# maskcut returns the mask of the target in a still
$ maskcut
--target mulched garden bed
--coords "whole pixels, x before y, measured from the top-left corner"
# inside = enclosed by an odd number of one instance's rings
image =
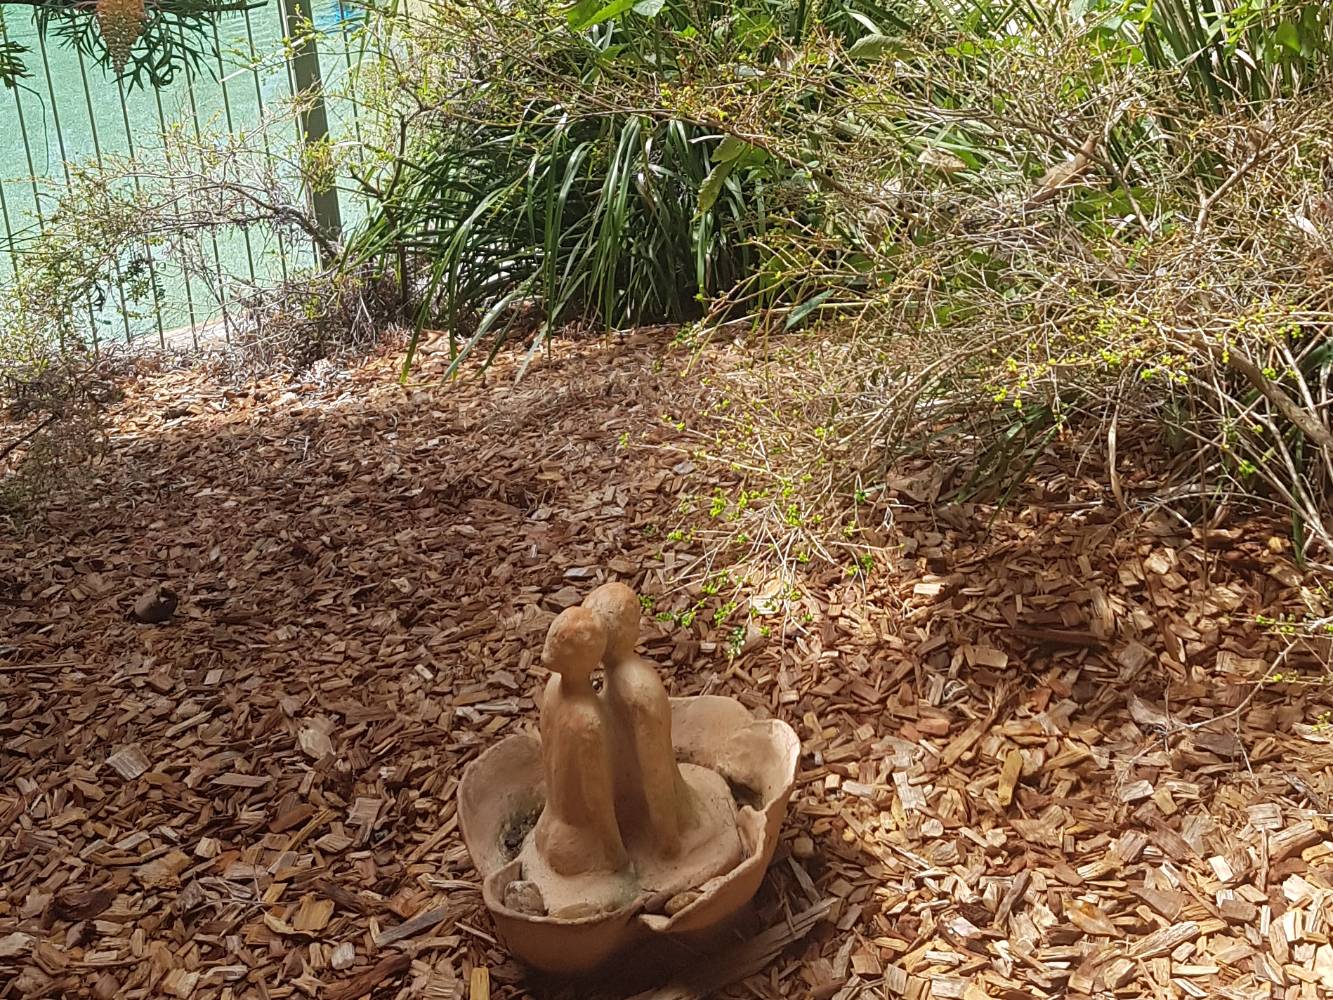
[[[0,542],[0,997],[500,997],[589,995],[528,982],[495,942],[458,830],[454,794],[465,763],[508,732],[535,725],[541,641],[552,616],[607,578],[628,581],[665,613],[705,600],[689,540],[669,541],[683,494],[707,494],[710,474],[682,461],[661,414],[688,411],[695,387],[663,361],[666,337],[560,345],[515,387],[507,354],[488,375],[440,385],[445,356],[427,350],[416,386],[393,382],[398,355],[239,385],[205,369],[145,370],[113,414],[111,450],[92,485],[57,499],[39,523]],[[1333,737],[1319,722],[1330,688],[1264,682],[1272,671],[1313,676],[1324,654],[1256,621],[1301,611],[1302,574],[1284,556],[1281,525],[1250,517],[1198,528],[1154,505],[1124,513],[1076,463],[1050,459],[1033,472],[1040,489],[1002,509],[915,500],[910,483],[893,494],[883,554],[868,577],[814,568],[760,608],[743,644],[706,612],[684,625],[645,616],[643,652],[661,663],[672,693],[726,692],[797,727],[804,755],[783,843],[756,908],[766,926],[809,913],[801,940],[722,995],[767,998],[1281,997],[1314,1000],[1333,991]],[[707,963],[711,977],[646,994],[685,1000],[743,972],[748,955],[740,946]],[[158,626],[133,621],[134,603],[156,586],[175,592],[175,614]],[[721,347],[709,364],[740,363]]]

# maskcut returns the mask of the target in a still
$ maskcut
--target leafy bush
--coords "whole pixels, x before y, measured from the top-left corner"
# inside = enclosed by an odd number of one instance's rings
[[[1128,41],[1139,43],[1136,50],[1152,66],[1178,74],[1197,101],[1216,113],[1239,102],[1258,102],[1292,95],[1319,82],[1333,58],[1333,11],[1326,3],[1303,0],[1133,0],[1108,6],[1117,13],[1103,24],[1110,30],[1129,30]]]
[[[118,371],[103,360],[79,351],[23,357],[12,343],[0,342],[5,360],[0,365],[0,402],[3,406],[5,436],[0,439],[0,516],[18,524],[37,512],[55,489],[77,483],[106,445],[102,417],[105,407],[119,397]]]
[[[786,528],[801,532],[800,550],[817,547],[820,530],[845,543],[844,508],[903,456],[927,454],[951,470],[940,485],[955,494],[1002,500],[1053,440],[1087,433],[1111,453],[1130,428],[1158,428],[1166,468],[1160,496],[1250,497],[1287,506],[1302,552],[1333,551],[1328,280],[1333,220],[1333,118],[1327,113],[1333,18],[1325,3],[1272,0],[1081,0],[1066,7],[980,0],[691,3],[656,0],[583,2],[558,13],[538,3],[435,3],[370,21],[382,59],[375,101],[387,123],[383,173],[365,180],[376,210],[352,243],[353,260],[390,268],[456,334],[459,361],[493,331],[499,344],[525,301],[544,317],[531,346],[570,319],[607,325],[700,318],[699,329],[784,331],[817,324],[810,346],[764,347],[753,371],[720,373],[710,391],[730,406],[708,451],[731,469],[751,469],[735,531],[775,541]],[[1110,463],[1116,502],[1138,503]]]
[[[451,329],[468,331],[460,359],[491,329],[504,329],[514,302],[539,302],[544,319],[539,336],[572,319],[612,326],[689,319],[741,283],[765,274],[764,305],[803,300],[808,283],[781,275],[780,256],[767,242],[774,231],[798,233],[831,249],[847,232],[825,210],[818,158],[802,146],[808,120],[837,112],[842,68],[827,57],[872,35],[876,26],[852,4],[807,5],[759,0],[736,4],[614,0],[606,4],[586,0],[562,12],[540,3],[428,4],[399,42],[399,57],[383,65],[383,102],[399,144],[374,190],[376,212],[351,246],[355,260],[378,259],[399,268],[405,285],[424,274],[423,303]]]

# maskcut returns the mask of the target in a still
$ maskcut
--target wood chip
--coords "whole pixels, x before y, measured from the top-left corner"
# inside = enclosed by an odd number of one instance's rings
[[[0,958],[15,958],[25,954],[30,950],[34,939],[31,935],[20,932],[12,932],[0,938]]]
[[[329,989],[327,993],[329,1000],[358,1000],[385,982],[406,972],[411,966],[412,960],[410,956],[402,953],[387,956],[368,969]]]
[[[1021,751],[1013,750],[1007,754],[1000,772],[997,794],[1000,805],[1007,806],[1012,803],[1015,788],[1023,769],[1024,759]]]
[[[437,925],[447,916],[448,910],[447,906],[439,906],[418,915],[387,931],[372,935],[377,947],[385,947],[391,944],[414,936]]]
[[[1329,825],[1324,819],[1312,819],[1299,822],[1270,835],[1268,845],[1270,862],[1278,862],[1301,850],[1326,838],[1329,834]]]
[[[190,866],[190,859],[183,851],[173,849],[161,857],[137,867],[134,875],[144,887],[149,889],[179,885],[178,874]]]
[[[334,902],[329,899],[320,899],[307,895],[301,899],[298,909],[292,920],[292,924],[299,932],[310,933],[322,931],[328,924],[334,910]]]
[[[168,971],[161,985],[161,990],[169,995],[184,999],[190,997],[194,992],[200,977],[198,972],[176,968]]]
[[[1180,945],[1197,937],[1200,933],[1200,925],[1193,921],[1184,921],[1161,929],[1139,940],[1131,950],[1131,957],[1139,959],[1148,959],[1171,953]]]
[[[267,776],[238,773],[226,773],[213,778],[212,784],[220,786],[251,789],[261,788],[271,780]]]
[[[142,748],[136,744],[124,748],[114,753],[106,759],[106,763],[125,779],[130,780],[138,777],[148,770],[151,765]]]
[[[301,728],[298,739],[302,750],[309,757],[315,760],[319,760],[333,753],[333,745],[330,736],[327,722],[310,722]]]
[[[1149,797],[1153,794],[1154,788],[1150,782],[1141,780],[1128,784],[1119,791],[1119,800],[1124,803],[1133,803]]]
[[[1108,916],[1094,904],[1079,900],[1072,900],[1066,907],[1065,912],[1072,923],[1080,929],[1089,934],[1101,936],[1119,936],[1120,932]]]

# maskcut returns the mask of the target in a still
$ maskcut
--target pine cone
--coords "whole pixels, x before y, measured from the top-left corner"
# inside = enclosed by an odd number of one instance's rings
[[[121,74],[133,46],[141,34],[146,21],[145,0],[96,0],[95,15],[105,44],[111,57],[113,67],[117,75]]]

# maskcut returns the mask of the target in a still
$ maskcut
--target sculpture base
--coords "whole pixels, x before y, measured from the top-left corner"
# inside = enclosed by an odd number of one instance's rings
[[[533,914],[568,920],[584,919],[615,911],[634,903],[640,895],[640,888],[632,870],[617,872],[594,872],[571,876],[561,875],[553,870],[535,847],[534,837],[529,834],[519,855],[521,879],[535,884],[540,894],[545,913]]]
[[[690,795],[691,817],[678,851],[672,854],[661,853],[659,845],[647,836],[627,845],[632,865],[619,872],[596,871],[570,876],[556,872],[537,848],[535,832],[527,833],[519,855],[521,880],[534,884],[545,912],[534,913],[559,919],[583,919],[613,912],[646,897],[654,897],[658,913],[672,898],[697,888],[716,876],[724,875],[740,863],[744,855],[737,827],[736,805],[724,777],[707,768],[685,763],[679,768]]]
[[[689,790],[692,816],[682,838],[679,851],[672,855],[661,854],[651,837],[645,836],[641,842],[631,842],[628,846],[642,891],[655,896],[672,896],[698,888],[710,879],[732,870],[744,858],[738,829],[736,804],[724,777],[711,769],[692,764],[679,764],[679,770]]]
[[[777,843],[779,828],[795,779],[800,744],[791,728],[778,720],[754,720],[740,702],[714,695],[671,700],[673,745],[683,771],[695,763],[722,779],[742,799],[735,820],[743,857],[739,864],[699,885],[696,899],[673,914],[645,912],[643,894],[626,906],[598,915],[572,919],[533,915],[505,904],[507,886],[522,878],[520,853],[534,818],[544,805],[545,790],[540,743],[535,736],[520,733],[501,741],[468,766],[459,787],[459,821],[468,850],[482,879],[482,896],[501,938],[514,955],[539,971],[566,976],[589,974],[651,943],[651,951],[692,950],[731,941],[731,921],[756,893]]]

